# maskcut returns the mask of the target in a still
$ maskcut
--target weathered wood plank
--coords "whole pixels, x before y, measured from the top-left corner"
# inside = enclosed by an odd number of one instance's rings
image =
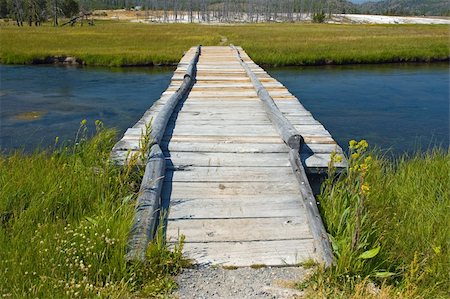
[[[227,136],[205,135],[201,136],[197,135],[170,135],[172,136],[167,135],[164,139],[165,141],[178,142],[184,141],[191,142],[211,142],[234,143],[274,143],[283,144],[283,141],[277,136]]]
[[[219,198],[207,198],[190,199],[171,197],[170,202],[169,221],[172,219],[207,219],[240,218],[273,217],[296,217],[305,216],[305,211],[302,206],[303,204],[299,196],[295,195],[279,195],[275,197],[263,195],[255,196],[246,196]],[[169,206],[168,201],[163,206]]]
[[[174,152],[205,152],[228,153],[288,153],[289,151],[288,147],[283,144],[261,143],[257,144],[253,143],[240,143],[238,144],[234,143],[212,142],[191,143],[187,142],[174,142],[176,141],[168,142],[167,141],[162,143],[162,148]],[[335,144],[308,144],[307,142],[302,150],[302,152],[306,154],[328,154],[334,152],[340,153],[343,151]]]
[[[165,181],[176,182],[269,182],[277,182],[292,181],[294,178],[291,167],[211,167],[205,167],[185,166],[179,170],[167,170],[166,172]]]
[[[283,167],[291,165],[285,152],[277,153],[242,153],[206,152],[165,152],[168,168],[186,165],[209,167]],[[326,163],[330,162],[331,153],[310,153],[306,152],[301,155],[302,162],[303,160],[307,167],[320,167]],[[345,162],[335,163],[335,167],[345,167]]]
[[[215,219],[170,219],[167,229],[167,238],[173,241],[177,241],[179,234],[185,235],[185,242],[190,243],[203,242],[201,243],[218,242],[262,241],[267,240],[287,240],[313,238],[309,231],[306,215],[302,215],[295,217],[247,218]]]
[[[299,190],[297,181],[280,182],[274,181],[269,183],[267,182],[179,182],[175,183],[167,180],[164,184],[161,197],[166,200],[171,197],[176,198],[194,199],[197,198],[228,198],[231,196],[256,196],[260,195],[269,196],[277,196],[289,194],[298,194]]]
[[[300,239],[298,240],[266,241],[244,242],[216,242],[204,244],[205,243],[186,243],[184,247],[185,254],[194,260],[198,264],[210,264],[226,266],[235,266],[239,267],[243,266],[256,265],[276,266],[285,265],[295,265],[310,258],[317,259],[312,239]]]
[[[290,164],[286,153],[231,153],[197,152],[166,152],[165,153],[168,168],[172,165],[177,166],[182,165],[186,165],[210,167],[256,167],[288,167]]]

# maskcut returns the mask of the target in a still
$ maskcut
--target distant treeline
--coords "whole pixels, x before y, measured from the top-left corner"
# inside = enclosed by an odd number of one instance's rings
[[[5,18],[9,17],[15,21],[18,26],[22,26],[25,24],[39,26],[44,22],[52,19],[55,25],[58,25],[58,18],[62,16],[70,18],[76,15],[80,12],[80,7],[78,1],[74,0],[0,0],[0,17]]]
[[[353,4],[344,0],[226,0],[220,1],[216,0],[0,0],[0,16],[14,19],[19,27],[25,23],[38,26],[44,21],[51,18],[56,26],[58,22],[58,17],[64,16],[70,18],[82,11],[84,12],[101,9],[133,9],[145,11],[149,19],[156,19],[162,22],[176,22],[182,20],[193,22],[208,22],[212,21],[229,22],[239,22],[296,21],[300,21],[303,16],[317,17],[322,21],[325,14],[340,13],[353,13],[357,12]]]
[[[72,18],[77,14],[99,9],[133,9],[145,11],[148,18],[162,22],[175,22],[183,20],[189,22],[208,22],[212,21],[229,22],[263,22],[278,21],[291,22],[300,21],[306,17],[319,21],[323,21],[326,15],[341,13],[358,13],[400,15],[449,15],[448,4],[446,0],[388,0],[377,2],[370,2],[358,5],[345,0],[0,0],[0,17],[13,19],[19,27],[26,24],[39,26],[42,22],[52,19],[55,26],[58,25],[58,17]]]
[[[367,2],[362,4],[357,7],[360,13],[374,14],[395,15],[413,15],[418,16],[423,15],[450,16],[450,6],[448,0],[383,0],[385,1],[373,2]]]
[[[198,11],[206,10],[215,11],[219,8],[226,10],[241,12],[254,11],[265,11],[270,10],[274,13],[301,12],[311,12],[315,9],[323,10],[324,12],[341,13],[359,13],[374,14],[397,15],[449,15],[450,9],[447,0],[393,0],[371,1],[360,4],[355,4],[349,1],[343,0],[79,0],[82,6],[91,9],[112,9],[121,8],[130,9],[137,6],[152,10],[163,10],[174,11],[178,10],[185,11],[193,10]]]
[[[220,1],[214,0],[146,0],[139,2],[132,2],[139,5],[133,7],[148,12],[149,18],[164,22],[176,22],[182,20],[190,22],[211,22],[215,21],[226,22],[263,22],[280,21],[289,22],[300,21],[303,17],[319,15],[323,17],[327,14],[351,12],[356,12],[354,5],[349,2],[342,0],[280,0],[276,1],[272,0],[224,0]],[[132,3],[127,2],[129,6]]]

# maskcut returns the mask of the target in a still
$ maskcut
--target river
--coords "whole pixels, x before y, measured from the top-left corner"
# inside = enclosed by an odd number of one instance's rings
[[[319,121],[323,124],[344,149],[350,139],[365,139],[373,146],[398,154],[439,146],[449,148],[449,77],[448,64],[391,64],[387,65],[372,65],[281,68],[269,68],[268,72],[286,86]],[[109,127],[116,127],[120,133],[135,123],[168,86],[174,68],[103,68],[48,66],[20,66],[0,65],[0,144],[2,151],[21,147],[27,151],[53,144],[56,136],[61,140],[73,140],[81,120],[86,118],[91,127],[96,119],[100,119]]]

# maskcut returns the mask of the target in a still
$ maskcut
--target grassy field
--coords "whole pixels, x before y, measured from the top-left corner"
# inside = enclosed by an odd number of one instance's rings
[[[326,181],[319,199],[324,222],[330,235],[337,265],[326,270],[320,269],[305,283],[298,285],[302,288],[307,288],[312,297],[331,298],[448,298],[450,287],[448,280],[450,265],[449,241],[450,237],[450,173],[450,153],[439,150],[401,158],[394,162],[367,154],[365,142],[351,144],[352,151],[348,171],[336,180],[332,169],[330,178]]]
[[[106,298],[155,297],[170,293],[175,286],[172,275],[176,274],[185,263],[181,255],[181,247],[172,252],[165,247],[163,241],[152,244],[148,251],[148,261],[144,263],[128,263],[124,258],[129,230],[134,212],[134,202],[141,174],[132,172],[130,168],[117,167],[108,162],[110,151],[116,139],[115,131],[103,129],[98,122],[98,133],[91,139],[86,141],[85,126],[81,126],[75,146],[56,145],[53,149],[39,150],[29,155],[18,153],[0,156],[0,298]]]
[[[242,46],[257,63],[264,65],[303,65],[394,62],[448,60],[450,56],[447,25],[342,25],[320,24],[271,24],[233,25],[227,26],[219,25],[167,24],[137,24],[126,22],[118,22],[98,21],[95,26],[53,28],[48,25],[39,28],[33,27],[17,28],[10,23],[1,23],[0,36],[0,62],[11,64],[29,64],[54,56],[75,56],[90,65],[118,66],[133,65],[176,64],[187,49],[192,46],[200,44],[207,46],[233,43]]]

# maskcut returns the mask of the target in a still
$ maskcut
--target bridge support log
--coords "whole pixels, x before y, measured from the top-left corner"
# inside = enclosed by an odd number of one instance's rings
[[[199,57],[201,48],[199,45],[194,56],[191,60],[184,76],[183,81],[181,85],[175,93],[170,97],[162,108],[157,115],[152,125],[151,136],[152,142],[160,144],[166,128],[168,122],[175,108],[178,104],[181,99],[185,96],[191,87],[194,80],[195,74],[195,67]]]
[[[264,108],[270,120],[274,125],[277,131],[282,139],[290,148],[297,149],[297,151],[300,151],[301,147],[304,142],[303,138],[300,134],[281,112],[278,108],[273,99],[268,92],[264,87],[260,81],[249,67],[242,58],[239,51],[234,45],[231,46],[235,51],[238,59],[241,65],[245,70],[251,81],[257,93],[257,94],[264,104]]]
[[[145,172],[141,184],[137,201],[133,223],[129,236],[127,254],[126,258],[129,260],[144,260],[147,246],[149,242],[153,239],[161,205],[161,193],[164,180],[165,170],[165,158],[163,152],[158,144],[154,144],[151,148],[148,161],[146,165]]]
[[[289,153],[289,160],[297,180],[299,183],[300,190],[307,213],[308,221],[312,235],[313,235],[316,245],[315,247],[319,250],[319,255],[323,257],[324,264],[327,267],[334,263],[333,255],[330,243],[318,209],[317,204],[310,185],[304,168],[300,158],[299,152],[295,149],[291,149]]]
[[[175,93],[167,100],[167,102],[159,112],[152,124],[150,135],[151,139],[150,142],[154,143],[151,148],[148,158],[136,205],[133,223],[129,236],[126,259],[130,260],[145,260],[145,255],[147,247],[150,241],[153,240],[161,208],[161,195],[165,174],[165,157],[159,145],[163,138],[168,122],[180,100],[188,93],[194,81],[196,64],[200,54],[200,46],[198,46],[195,55],[191,60],[183,79],[182,83]]]

